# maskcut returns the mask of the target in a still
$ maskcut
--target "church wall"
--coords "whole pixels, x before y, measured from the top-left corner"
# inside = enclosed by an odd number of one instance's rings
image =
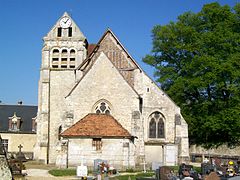
[[[69,98],[68,102],[73,102],[74,110],[74,118],[75,122],[79,120],[89,113],[95,113],[94,106],[99,100],[103,99],[107,100],[110,104],[111,108],[111,115],[117,120],[121,123],[121,125],[131,133],[131,126],[132,112],[138,110],[139,101],[138,96],[131,88],[107,58],[105,55],[101,55],[95,63],[91,69],[87,74],[82,80]]]
[[[147,145],[149,146],[145,146],[146,162],[146,163],[151,164],[153,162],[162,162],[159,164],[163,164],[163,147],[158,145]]]
[[[139,101],[138,96],[125,80],[123,78],[121,74],[117,71],[115,67],[106,56],[102,53],[97,60],[93,65],[90,70],[78,85],[71,95],[67,99],[67,104],[73,104],[68,107],[72,107],[74,112],[74,122],[78,121],[85,116],[90,113],[95,113],[94,105],[103,99],[107,101],[111,108],[111,115],[126,129],[133,135],[135,135],[132,131],[132,116],[133,112],[139,110]],[[132,150],[132,158],[137,158],[139,151],[135,155]],[[137,139],[134,144],[137,146]]]
[[[148,149],[147,145],[158,145],[161,150],[161,145],[165,146],[167,144],[178,144],[178,153],[177,151],[179,157],[189,157],[188,146],[188,128],[187,124],[183,118],[180,113],[180,108],[160,89],[145,73],[135,69],[135,78],[134,87],[137,91],[142,96],[143,100],[143,109],[142,116],[144,123],[144,131],[145,153],[147,154],[146,148]],[[149,136],[149,115],[155,111],[159,111],[164,116],[165,120],[165,138],[159,139],[152,139],[148,138]],[[179,122],[176,123],[176,115],[180,116]],[[150,162],[151,158],[149,159],[146,160]],[[160,162],[164,162],[163,158]],[[155,156],[159,156],[156,153]]]
[[[175,114],[178,108],[169,98],[164,92],[160,90],[157,86],[150,78],[146,76],[144,72],[139,72],[139,70],[138,69],[135,73],[136,80],[135,83],[135,87],[137,91],[141,94],[142,94],[143,100],[143,107],[144,127],[147,128],[148,126],[148,119],[149,115],[155,111],[160,111],[158,112],[162,113],[165,118],[166,122],[165,123],[166,135],[165,142],[174,143],[175,133]],[[148,133],[146,132],[144,137],[145,141],[148,141]]]
[[[95,147],[92,146],[92,139],[86,139],[88,138],[84,139],[69,139],[68,152],[68,160],[69,166],[74,166],[81,165],[81,161],[83,161],[83,164],[88,166],[88,168],[93,168],[94,164],[94,160],[98,159],[105,160],[106,160],[109,165],[114,167],[115,168],[119,169],[123,169],[127,167],[133,167],[134,165],[133,159],[131,158],[130,149],[134,147],[128,139],[109,139],[103,138],[102,141],[102,149],[97,151],[96,152]],[[128,146],[125,145],[127,142]]]

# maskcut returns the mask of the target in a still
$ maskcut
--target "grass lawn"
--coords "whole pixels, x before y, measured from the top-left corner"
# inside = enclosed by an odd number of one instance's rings
[[[49,173],[54,176],[76,176],[76,169],[72,168],[74,169],[55,169],[49,170]]]
[[[110,175],[109,179],[114,180],[128,180],[130,176],[131,180],[135,180],[138,177],[151,177],[156,173],[152,172],[146,172],[148,173],[138,172],[131,173],[127,172],[129,173],[123,173],[123,175],[120,174],[119,176],[113,176],[111,177]],[[72,169],[55,169],[49,170],[49,173],[54,176],[76,176],[76,169],[74,168]]]
[[[137,177],[152,177],[156,174],[155,173],[154,171],[145,173],[141,172],[131,172],[127,171],[129,172],[121,172],[119,175],[115,176],[110,176],[109,179],[112,180],[127,180],[131,179],[132,180],[136,180]],[[49,173],[54,176],[76,176],[76,168],[70,168],[68,169],[53,169],[49,170]],[[178,171],[179,166],[173,166],[169,167],[174,170],[173,171],[177,173]],[[200,172],[201,168],[199,167],[192,167],[198,172]],[[89,172],[90,174],[92,173],[90,172]]]

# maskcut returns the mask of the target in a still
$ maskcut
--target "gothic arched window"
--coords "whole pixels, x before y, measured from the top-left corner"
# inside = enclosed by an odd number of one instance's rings
[[[106,103],[107,102],[102,101],[96,106],[95,111],[95,113],[100,114],[110,114],[111,110],[110,106]]]
[[[164,118],[161,113],[156,111],[157,112],[152,113],[149,118],[150,119],[149,124],[149,138],[164,138],[165,136],[164,122]]]
[[[162,118],[160,118],[158,122],[158,136],[156,137],[160,138],[164,138],[164,123]]]
[[[156,138],[156,122],[154,118],[152,118],[149,124],[149,137],[152,138]]]

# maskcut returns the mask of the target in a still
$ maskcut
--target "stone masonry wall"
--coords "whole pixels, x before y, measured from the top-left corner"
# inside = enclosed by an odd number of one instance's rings
[[[138,96],[134,90],[130,87],[117,70],[107,57],[103,53],[90,70],[78,85],[71,95],[68,99],[68,103],[73,103],[72,105],[74,108],[74,118],[75,122],[79,120],[89,113],[95,113],[94,106],[98,101],[102,99],[106,100],[110,103],[111,109],[111,113],[115,119],[119,121],[122,126],[131,132],[131,124],[132,112],[138,110],[139,101],[138,100]]]
[[[89,166],[87,167],[92,168],[94,164],[94,160],[99,159],[106,160],[109,164],[110,165],[118,169],[123,169],[127,167],[134,167],[134,162],[133,155],[129,153],[134,152],[130,149],[134,148],[134,145],[126,139],[107,139],[103,138],[102,141],[102,150],[98,151],[95,150],[92,145],[92,139],[70,139],[69,141],[69,145],[68,152],[72,152],[68,154],[68,158],[69,166],[74,166],[81,165],[82,158],[83,160],[83,164]],[[124,146],[127,142],[128,146]]]

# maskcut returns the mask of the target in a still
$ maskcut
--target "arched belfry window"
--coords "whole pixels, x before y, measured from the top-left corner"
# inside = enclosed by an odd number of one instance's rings
[[[73,56],[71,55],[75,55],[75,50],[73,49],[70,50],[70,55]]]
[[[149,138],[165,138],[165,131],[164,122],[164,118],[162,114],[160,112],[156,111],[157,112],[152,113],[149,118]]]
[[[53,51],[53,55],[59,55],[59,50],[58,49],[54,49]]]
[[[63,49],[62,51],[62,55],[67,55],[67,49]]]
[[[100,101],[95,107],[94,111],[96,112],[94,113],[101,114],[111,114],[111,109],[109,104],[105,101]]]
[[[53,49],[52,52],[52,67],[54,68],[58,68],[59,54],[59,50],[57,49]]]

